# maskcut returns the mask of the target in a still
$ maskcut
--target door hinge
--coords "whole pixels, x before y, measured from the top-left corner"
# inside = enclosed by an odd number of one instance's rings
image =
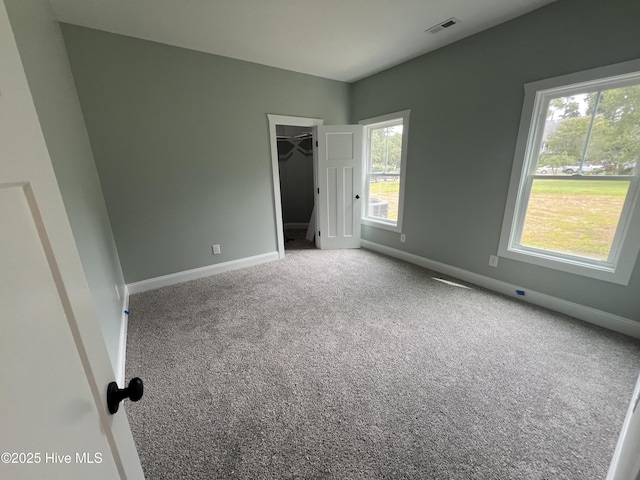
[[[321,235],[321,231],[319,231],[318,234],[319,238]]]
[[[318,145],[319,147],[318,142],[316,139],[315,146],[318,147]]]
[[[317,189],[317,192],[319,195],[320,191],[319,186]]]

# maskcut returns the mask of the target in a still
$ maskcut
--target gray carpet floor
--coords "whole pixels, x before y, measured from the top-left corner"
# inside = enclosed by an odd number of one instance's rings
[[[604,479],[640,367],[640,341],[470,285],[466,288],[437,281],[440,274],[365,250],[322,251],[309,249],[287,251],[286,259],[131,296],[127,352],[127,377],[140,376],[146,384],[143,400],[125,405],[147,479]]]

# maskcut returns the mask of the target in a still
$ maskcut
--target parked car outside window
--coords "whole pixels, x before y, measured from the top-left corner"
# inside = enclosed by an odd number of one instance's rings
[[[600,173],[604,171],[603,165],[598,165],[584,164],[581,169],[580,165],[576,165],[568,166],[563,167],[563,173],[570,174],[576,174],[580,172],[585,173]]]

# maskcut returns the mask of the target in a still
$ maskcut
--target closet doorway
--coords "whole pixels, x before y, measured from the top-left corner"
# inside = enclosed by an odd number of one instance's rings
[[[314,204],[315,200],[314,189],[314,155],[313,128],[289,125],[276,125],[280,189],[284,234],[285,250],[314,248],[315,217]]]
[[[294,247],[315,248],[313,234],[316,230],[314,207],[317,197],[315,189],[316,179],[314,126],[323,125],[322,119],[276,115],[268,114],[271,146],[274,199],[274,207],[276,219],[276,232],[279,258],[284,258],[286,248]],[[310,236],[310,241],[307,235],[308,228]]]

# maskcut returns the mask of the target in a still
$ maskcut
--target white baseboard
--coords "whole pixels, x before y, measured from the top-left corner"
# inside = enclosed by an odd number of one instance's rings
[[[309,223],[308,222],[306,223],[288,223],[284,224],[284,228],[287,229],[305,229],[305,231],[308,227]]]
[[[126,284],[124,285],[123,296],[122,294],[123,301],[121,311],[121,319],[118,354],[117,362],[116,381],[121,388],[125,388],[125,377],[126,355],[127,332],[128,324],[128,314],[129,292]]]
[[[362,239],[361,243],[362,247],[430,269],[515,298],[553,310],[608,329],[640,339],[640,323],[623,317],[555,297],[511,284],[416,255]],[[525,296],[518,295],[515,290],[525,291]]]
[[[277,251],[267,253],[212,265],[175,273],[128,284],[128,294],[131,295],[172,285],[209,276],[221,273],[228,271],[278,260],[280,258]]]

